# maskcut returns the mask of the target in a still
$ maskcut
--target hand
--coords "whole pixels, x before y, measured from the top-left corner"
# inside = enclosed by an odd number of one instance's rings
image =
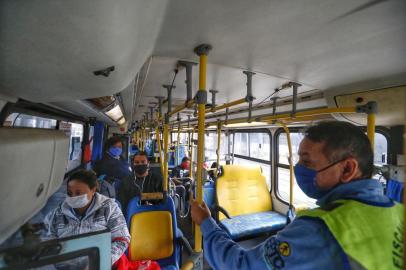
[[[205,219],[210,217],[211,215],[210,211],[205,202],[202,202],[202,204],[200,206],[197,201],[193,200],[191,200],[191,215],[192,219],[196,224],[201,225],[201,224]]]

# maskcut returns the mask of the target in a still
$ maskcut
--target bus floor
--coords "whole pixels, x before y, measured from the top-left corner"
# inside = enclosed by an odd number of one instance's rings
[[[178,227],[180,228],[184,235],[188,240],[192,247],[194,246],[194,238],[192,226],[192,222],[189,214],[186,218],[181,218],[177,216]],[[263,235],[250,239],[239,241],[237,243],[244,248],[248,249],[258,245],[259,244],[263,242],[268,238],[271,237],[268,235]],[[212,269],[209,265],[205,259],[204,262],[203,270],[212,270]],[[182,254],[182,258],[187,259],[188,255],[185,250],[184,250]]]

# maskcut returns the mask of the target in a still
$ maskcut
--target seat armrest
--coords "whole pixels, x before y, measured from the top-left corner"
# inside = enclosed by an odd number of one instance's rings
[[[185,236],[180,236],[179,238],[178,236],[178,241],[181,246],[186,249],[187,252],[190,257],[193,253],[193,250],[190,244]]]
[[[231,219],[231,217],[229,213],[228,213],[226,209],[216,204],[217,205],[212,205],[214,206],[210,209],[214,215],[215,219],[218,224],[219,220],[218,214],[221,213],[225,215],[228,219]]]

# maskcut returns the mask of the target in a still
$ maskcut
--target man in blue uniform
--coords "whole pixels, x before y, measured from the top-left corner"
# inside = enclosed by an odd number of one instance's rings
[[[299,147],[299,161],[295,168],[295,174],[298,185],[308,196],[316,199],[319,208],[302,212],[284,229],[252,249],[244,249],[234,242],[230,238],[210,217],[210,211],[204,203],[200,205],[194,201],[192,205],[192,219],[201,226],[203,236],[205,258],[214,269],[359,269],[402,269],[403,261],[403,207],[384,196],[382,186],[378,181],[371,179],[373,171],[373,153],[368,138],[360,128],[345,122],[324,122],[306,129],[305,136]]]

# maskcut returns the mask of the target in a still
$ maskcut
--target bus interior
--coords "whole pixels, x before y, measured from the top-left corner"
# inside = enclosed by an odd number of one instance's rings
[[[66,196],[66,178],[79,169],[91,170],[106,150],[102,147],[110,136],[119,136],[123,142],[122,158],[131,164],[133,155],[141,150],[148,154],[151,168],[163,176],[163,193],[142,194],[139,200],[160,199],[167,205],[152,210],[167,211],[164,216],[156,212],[152,219],[131,218],[140,213],[151,213],[147,206],[124,212],[131,235],[136,232],[146,236],[139,239],[133,236],[129,248],[133,260],[157,260],[163,269],[211,269],[205,260],[200,228],[191,221],[189,196],[207,204],[224,230],[244,248],[253,247],[285,226],[299,210],[316,208],[316,201],[300,191],[293,173],[293,166],[298,160],[297,152],[305,128],[321,121],[346,121],[361,127],[370,139],[374,152],[375,177],[384,186],[388,196],[402,203],[406,161],[405,151],[406,93],[406,2],[402,0],[381,0],[241,1],[154,0],[26,1],[4,0],[0,2],[0,172],[1,176],[0,269],[36,269],[79,258],[88,258],[88,269],[111,269],[110,232],[105,230],[42,242],[33,232],[24,233],[30,223],[37,223]],[[175,185],[170,174],[186,155],[190,160],[191,195],[184,186]],[[154,243],[156,235],[168,235],[165,242]],[[258,203],[247,204],[248,196],[259,198]],[[249,193],[250,185],[255,187],[254,195]],[[244,222],[243,228],[235,226],[236,222]]]

